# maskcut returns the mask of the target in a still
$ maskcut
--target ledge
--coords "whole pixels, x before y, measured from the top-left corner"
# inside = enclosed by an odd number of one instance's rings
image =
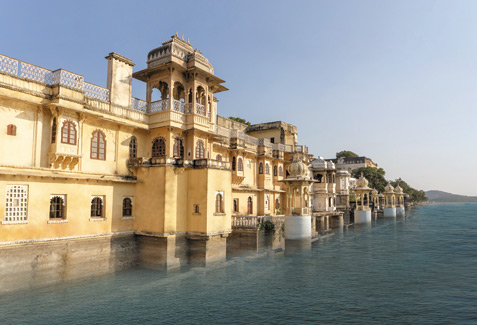
[[[224,216],[227,214],[225,213],[214,213],[214,216]]]
[[[64,223],[68,223],[68,219],[51,219],[46,222],[49,224],[55,224]]]
[[[134,217],[132,216],[125,216],[121,217],[121,220],[134,220]]]
[[[27,224],[29,223],[28,220],[21,220],[19,221],[2,221],[1,224],[4,225],[8,225],[23,224]]]
[[[97,218],[90,218],[89,221],[94,221],[92,222],[97,221],[105,221],[108,219],[99,217]]]

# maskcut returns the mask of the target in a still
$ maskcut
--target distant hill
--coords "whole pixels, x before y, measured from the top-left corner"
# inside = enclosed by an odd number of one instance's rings
[[[471,196],[459,195],[445,192],[436,190],[425,191],[426,196],[430,202],[477,202],[477,196]]]

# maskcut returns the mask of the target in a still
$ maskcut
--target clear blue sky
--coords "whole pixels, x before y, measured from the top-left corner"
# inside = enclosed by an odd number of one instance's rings
[[[84,75],[86,81],[105,86],[107,63],[104,57],[114,51],[132,59],[136,64],[135,71],[145,67],[147,53],[176,32],[189,38],[194,47],[199,48],[214,66],[216,75],[224,79],[230,91],[219,94],[219,114],[226,116],[240,116],[254,123],[281,120],[298,126],[300,144],[308,145],[313,154],[330,158],[343,148],[370,157],[385,169],[390,180],[401,177],[414,187],[425,190],[438,189],[460,194],[477,195],[477,150],[477,1],[359,1],[134,1],[7,1],[2,1],[2,18],[0,22],[0,53],[49,69],[63,68]],[[134,82],[133,96],[145,99],[145,89],[140,82]]]

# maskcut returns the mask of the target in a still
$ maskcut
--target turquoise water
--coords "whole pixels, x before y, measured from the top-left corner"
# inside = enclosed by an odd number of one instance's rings
[[[309,249],[288,249],[283,253],[266,253],[231,259],[222,264],[205,268],[195,268],[169,275],[157,271],[133,269],[99,279],[93,279],[77,284],[66,284],[25,292],[4,295],[0,297],[0,324],[107,324],[112,323],[135,324],[180,323],[300,323],[308,322],[337,323],[423,324],[464,323],[477,324],[477,204],[423,206],[413,209],[406,218],[379,219],[369,226],[355,226],[333,231],[331,236],[313,243]]]

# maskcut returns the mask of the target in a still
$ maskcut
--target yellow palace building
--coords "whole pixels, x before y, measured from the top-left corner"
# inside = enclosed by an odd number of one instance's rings
[[[147,68],[133,73],[134,63],[129,59],[113,52],[107,56],[108,71],[106,88],[85,82],[83,76],[61,69],[52,71],[0,55],[0,197],[5,200],[0,206],[0,250],[4,269],[19,269],[35,260],[38,268],[62,265],[69,261],[89,258],[92,262],[101,260],[105,270],[133,263],[136,255],[142,263],[173,267],[192,260],[210,261],[225,258],[227,237],[232,232],[232,216],[282,215],[287,205],[284,186],[280,181],[286,176],[286,168],[298,151],[308,160],[307,147],[297,145],[297,128],[281,121],[248,126],[217,115],[217,94],[227,90],[207,59],[188,42],[175,35],[147,55]],[[146,84],[145,100],[131,97],[132,77]]]

